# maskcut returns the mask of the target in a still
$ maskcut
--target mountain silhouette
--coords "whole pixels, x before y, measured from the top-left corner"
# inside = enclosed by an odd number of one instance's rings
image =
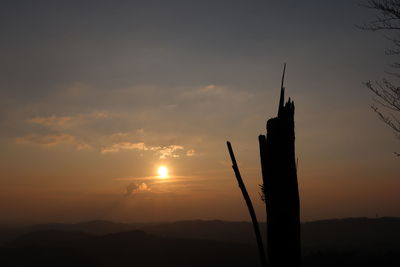
[[[84,240],[88,239],[93,236],[87,233],[79,232],[68,232],[57,230],[45,230],[41,231],[37,231],[25,234],[6,244],[10,247],[36,246],[57,245],[62,245],[71,244],[75,242]]]
[[[258,264],[254,252],[254,246],[247,244],[231,244],[218,241],[182,239],[160,237],[147,234],[143,231],[139,230],[109,234],[101,236],[92,236],[80,233],[51,230],[34,232],[22,236],[1,249],[1,256],[4,266],[125,266],[129,264],[136,266],[243,266],[249,263],[254,266]]]
[[[47,229],[53,229],[67,231],[78,231],[87,233],[103,235],[105,234],[118,232],[127,231],[144,227],[144,226],[150,224],[136,223],[129,223],[131,224],[123,223],[119,223],[103,220],[93,220],[95,221],[90,221],[73,224],[55,223],[45,224],[41,224],[32,226],[31,231]]]
[[[75,224],[43,224],[19,229],[15,229],[14,233],[19,233],[10,240],[10,236],[0,247],[1,266],[125,266],[129,265],[136,266],[259,266],[257,252],[251,222],[236,222],[195,220],[165,223],[135,224],[118,223],[103,221],[94,221]],[[400,218],[388,218],[375,219],[363,218],[354,218],[325,220],[302,223],[303,266],[400,266]]]

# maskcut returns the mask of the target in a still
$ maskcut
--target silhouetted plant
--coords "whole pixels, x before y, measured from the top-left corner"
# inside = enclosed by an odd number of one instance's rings
[[[386,38],[392,43],[392,47],[386,50],[386,54],[392,56],[400,55],[400,1],[396,0],[368,0],[359,5],[361,6],[378,11],[379,15],[376,16],[376,19],[367,24],[359,27],[365,30],[384,32]],[[377,97],[374,100],[377,105],[374,104],[370,106],[378,116],[386,125],[392,129],[396,137],[400,140],[400,87],[384,77],[381,81],[370,81],[366,82],[366,86]],[[400,62],[395,62],[390,65],[395,71],[386,73],[396,79],[400,78],[400,74],[397,69],[400,69]],[[399,157],[400,153],[394,152]]]

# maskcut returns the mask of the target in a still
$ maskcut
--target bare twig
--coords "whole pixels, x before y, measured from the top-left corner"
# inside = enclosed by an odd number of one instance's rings
[[[363,0],[360,4],[360,6],[377,11],[377,14],[374,20],[368,23],[358,27],[365,30],[382,32],[385,38],[392,44],[391,47],[386,49],[386,55],[393,56],[400,55],[400,1],[396,0]],[[380,81],[371,82],[371,81],[366,82],[366,86],[375,96],[374,101],[378,106],[372,105],[372,110],[378,115],[379,119],[385,123],[394,133],[396,137],[400,139],[400,86],[395,85],[394,83],[385,78]],[[393,71],[385,71],[389,75],[395,80],[400,79],[400,73],[398,72],[400,68],[400,62],[394,62],[390,65]],[[398,157],[400,153],[396,152],[395,153]]]
[[[261,235],[257,218],[252,203],[241,176],[234,154],[231,144],[228,140],[227,145],[230,156],[232,163],[232,167],[233,169],[238,182],[239,187],[241,190],[247,206],[252,220],[254,230],[256,237],[259,252],[260,262],[262,267],[266,267],[266,259],[265,252]]]

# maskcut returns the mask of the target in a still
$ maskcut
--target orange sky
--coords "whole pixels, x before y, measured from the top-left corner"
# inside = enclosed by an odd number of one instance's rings
[[[303,221],[336,217],[375,216],[400,216],[400,194],[399,159],[392,153],[399,150],[399,142],[369,108],[373,98],[362,83],[370,79],[380,79],[387,68],[388,59],[383,52],[387,45],[381,36],[359,30],[354,25],[368,20],[372,15],[348,0],[327,4],[310,1],[300,4],[295,1],[267,4],[256,1],[231,1],[187,3],[176,1],[160,2],[154,5],[139,1],[116,4],[100,0],[95,7],[83,3],[37,4],[31,3],[24,6],[9,4],[1,11],[1,26],[9,38],[0,44],[3,63],[0,85],[0,156],[0,223],[76,222],[85,220],[104,219],[119,221],[168,221],[188,219],[250,220],[231,168],[225,142],[231,140],[240,168],[261,221],[266,217],[259,195],[260,173],[257,136],[265,132],[266,119],[276,116],[282,62],[288,62],[286,79],[287,95],[294,99],[296,108],[296,151],[299,161],[298,173]],[[170,178],[161,180],[155,177],[160,164],[169,167]]]

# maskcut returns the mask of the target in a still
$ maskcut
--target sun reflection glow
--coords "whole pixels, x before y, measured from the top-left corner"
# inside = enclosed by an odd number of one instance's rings
[[[168,178],[168,168],[164,166],[160,166],[157,171],[158,175],[159,178],[163,179]]]

